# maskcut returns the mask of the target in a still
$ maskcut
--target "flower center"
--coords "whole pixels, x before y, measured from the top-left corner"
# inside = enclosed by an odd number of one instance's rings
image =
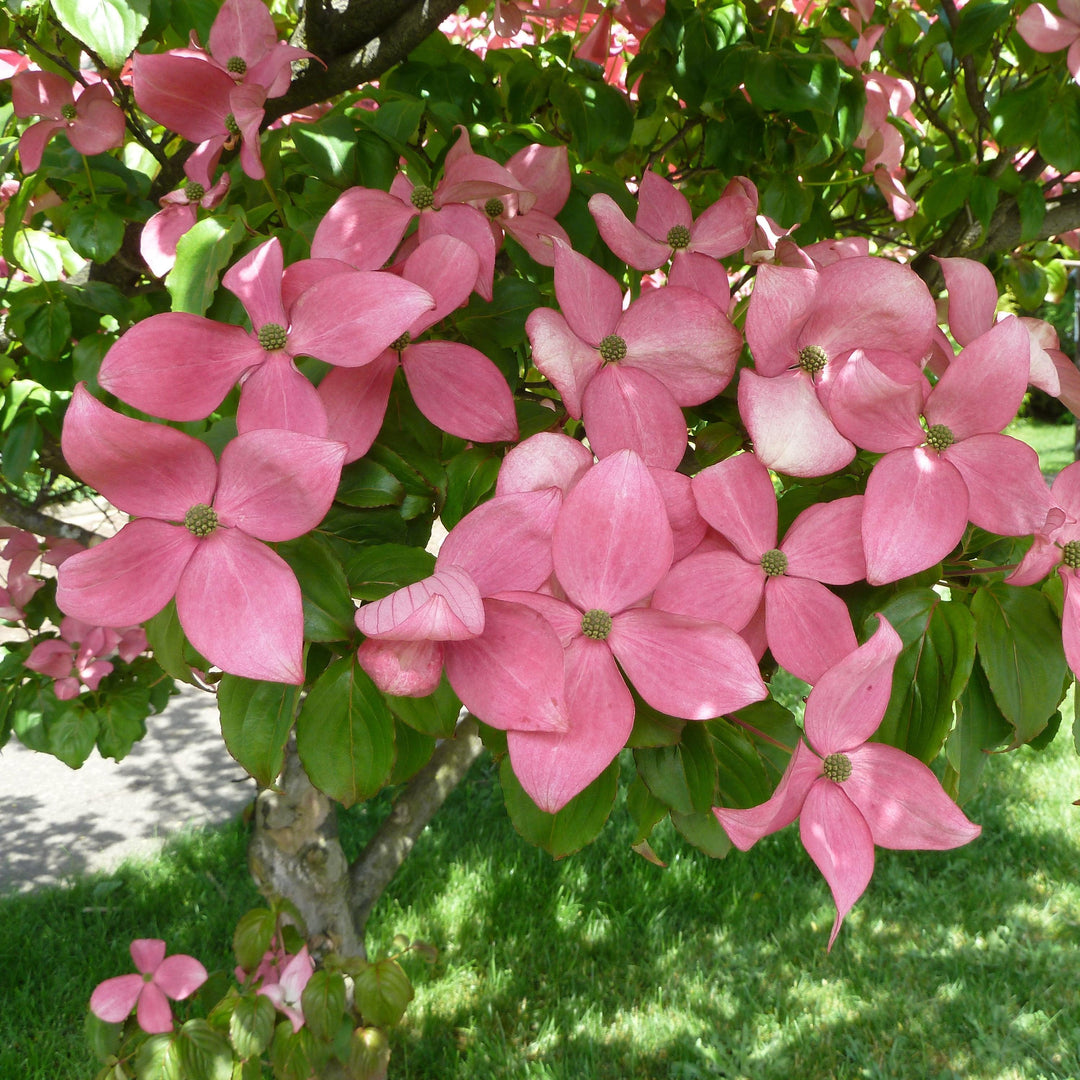
[[[667,242],[674,250],[681,250],[687,248],[689,244],[691,236],[690,231],[686,226],[680,225],[675,225],[667,232]]]
[[[825,758],[823,767],[825,776],[829,779],[839,783],[846,781],[852,775],[852,765],[850,759],[844,753],[834,753]]]
[[[779,576],[786,573],[788,561],[786,555],[778,549],[772,549],[764,553],[761,557],[760,563],[765,573],[769,576]]]
[[[809,345],[800,349],[798,356],[798,365],[801,369],[810,374],[815,374],[823,370],[828,361],[828,355],[822,347],[815,345]]]
[[[257,336],[260,347],[269,352],[285,348],[287,341],[287,331],[281,325],[273,323],[266,323],[258,331]]]
[[[1072,540],[1065,544],[1063,550],[1063,563],[1067,566],[1074,569],[1080,568],[1080,540]]]
[[[582,633],[595,640],[602,641],[608,637],[612,628],[612,617],[608,612],[598,609],[591,609],[583,614],[581,625]]]
[[[611,334],[604,337],[599,344],[599,350],[604,362],[617,362],[623,360],[627,354],[627,347],[624,339],[617,335]]]
[[[427,209],[433,206],[433,192],[431,188],[425,185],[419,185],[414,187],[410,195],[410,199],[414,207],[419,210]]]
[[[206,192],[204,186],[193,181],[187,183],[183,189],[185,198],[191,203],[196,203],[201,201],[205,196]]]
[[[215,510],[207,504],[196,504],[187,511],[184,517],[184,526],[197,537],[206,537],[212,534],[219,526],[219,520]]]
[[[227,71],[235,75],[244,75],[247,70],[247,66],[246,62],[242,57],[236,56],[232,56],[227,60],[226,67]]]
[[[489,218],[494,219],[503,214],[505,210],[505,205],[501,199],[493,197],[487,200],[484,207],[484,212]]]
[[[411,336],[410,332],[406,330],[390,344],[389,348],[400,353],[411,344]]]
[[[74,121],[77,117],[77,110],[75,104],[66,104],[61,107],[61,114],[64,120],[69,122]]]
[[[926,437],[926,441],[929,446],[939,451],[942,451],[952,445],[955,441],[955,437],[948,427],[940,424],[929,426]]]
[[[242,133],[240,127],[233,113],[229,112],[225,117],[224,124],[229,134],[233,136],[238,136]]]

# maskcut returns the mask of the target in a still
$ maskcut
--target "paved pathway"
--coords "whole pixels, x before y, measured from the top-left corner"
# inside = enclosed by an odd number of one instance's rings
[[[77,874],[98,870],[109,871],[130,856],[149,856],[158,850],[165,838],[188,825],[218,824],[237,816],[256,794],[255,784],[228,754],[220,735],[215,699],[210,694],[185,687],[161,715],[147,718],[148,733],[120,763],[104,759],[95,751],[80,770],[73,770],[52,756],[27,750],[13,737],[0,752],[0,894],[64,882]]]

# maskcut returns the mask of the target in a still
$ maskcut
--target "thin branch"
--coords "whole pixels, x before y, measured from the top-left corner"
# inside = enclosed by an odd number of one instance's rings
[[[0,492],[0,519],[16,527],[38,535],[64,539],[75,540],[87,547],[99,542],[104,538],[75,524],[64,522],[27,505],[5,492]]]
[[[350,905],[357,932],[361,935],[371,911],[395,874],[408,856],[421,832],[467,772],[482,750],[475,719],[468,715],[458,726],[454,737],[440,742],[428,763],[411,779],[395,802],[393,810],[361,855],[350,867]]]

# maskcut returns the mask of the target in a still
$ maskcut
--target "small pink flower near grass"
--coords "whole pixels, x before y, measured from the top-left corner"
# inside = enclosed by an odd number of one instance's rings
[[[165,957],[166,943],[159,939],[135,939],[130,946],[131,956],[140,974],[121,975],[105,980],[96,987],[90,999],[90,1010],[101,1020],[111,1023],[123,1022],[136,1007],[136,1020],[142,1030],[152,1035],[172,1031],[173,1019],[169,1000],[180,1001],[192,995],[209,977],[201,962],[188,955],[181,954]]]

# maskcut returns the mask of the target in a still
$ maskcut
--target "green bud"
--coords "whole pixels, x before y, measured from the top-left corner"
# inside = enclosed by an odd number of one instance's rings
[[[247,71],[247,66],[246,62],[242,57],[236,56],[232,56],[227,60],[226,67],[227,71],[235,75],[244,75]]]
[[[75,105],[70,103],[62,106],[61,109],[61,115],[63,119],[69,122],[74,121],[77,117],[77,110]]]
[[[433,206],[433,192],[431,188],[425,185],[417,185],[411,190],[410,199],[414,207],[419,210],[427,209]]]
[[[954,436],[950,429],[944,425],[938,424],[930,426],[927,432],[926,441],[929,446],[939,451],[942,451],[952,445],[956,441]]]
[[[599,344],[599,350],[604,362],[617,362],[623,360],[627,354],[627,347],[624,339],[617,335],[611,334],[604,337]]]
[[[608,637],[612,628],[612,617],[608,612],[598,609],[592,609],[584,613],[581,625],[582,633],[595,640],[602,641]]]
[[[224,122],[226,129],[230,135],[235,136],[241,135],[241,129],[233,113],[229,112],[226,116]]]
[[[839,783],[846,781],[852,774],[852,764],[848,756],[842,753],[834,753],[825,758],[823,767],[825,776],[829,779]]]
[[[191,181],[184,186],[184,194],[189,203],[199,203],[205,196],[206,192],[204,186],[195,182]]]
[[[410,332],[406,330],[389,345],[390,349],[400,353],[411,344],[411,336]]]
[[[184,526],[195,535],[202,538],[209,536],[219,527],[219,520],[215,510],[207,504],[196,504],[187,511],[184,517]]]
[[[810,374],[815,374],[823,370],[828,361],[828,355],[822,347],[815,345],[809,345],[800,349],[798,356],[798,364],[800,368]]]
[[[260,346],[268,352],[284,349],[287,342],[287,330],[279,324],[271,323],[266,323],[258,331],[257,336]]]
[[[682,225],[675,225],[667,232],[667,242],[674,250],[681,250],[687,248],[689,244],[691,236],[689,229]]]
[[[487,216],[492,219],[499,217],[505,210],[505,206],[502,200],[498,198],[490,198],[485,202],[484,211]]]
[[[773,549],[765,552],[761,557],[760,562],[765,573],[769,576],[779,576],[786,573],[788,562],[786,555],[778,549]]]
[[[1062,562],[1068,567],[1075,569],[1080,568],[1080,540],[1073,540],[1066,543],[1063,548],[1063,555]]]

